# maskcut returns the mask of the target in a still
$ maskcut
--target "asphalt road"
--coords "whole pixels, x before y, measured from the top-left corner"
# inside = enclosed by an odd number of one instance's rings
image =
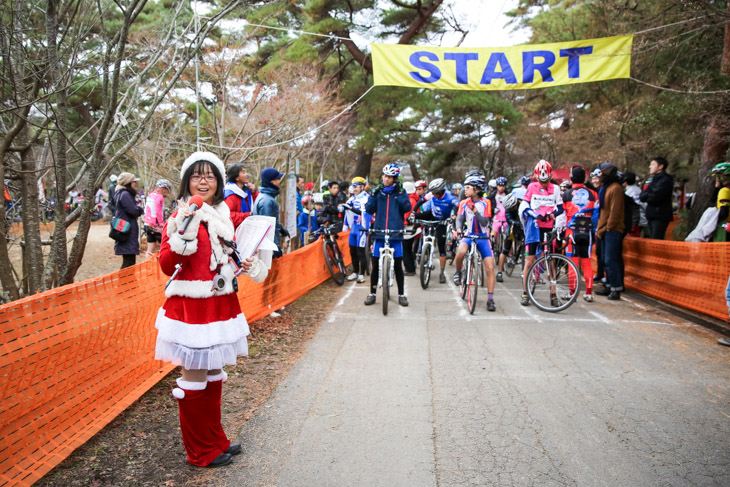
[[[718,334],[627,296],[619,303],[597,297],[594,303],[579,302],[558,315],[519,305],[520,285],[518,278],[509,278],[496,289],[497,312],[487,313],[483,294],[474,315],[469,315],[453,284],[433,284],[423,292],[416,277],[408,277],[406,283],[410,306],[405,309],[392,302],[389,315],[383,318],[380,303],[366,308],[362,303],[368,291],[364,284],[345,283],[334,309],[309,346],[308,351],[268,401],[245,426],[239,437],[245,452],[216,473],[221,485],[272,486],[643,486],[730,486],[730,349],[716,344]]]

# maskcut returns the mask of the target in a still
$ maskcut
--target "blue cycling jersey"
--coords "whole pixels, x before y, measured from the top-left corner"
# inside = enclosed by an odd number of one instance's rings
[[[431,193],[426,197],[427,199],[426,203],[422,206],[422,211],[428,211],[430,210],[434,217],[442,220],[450,217],[453,209],[454,211],[459,205],[459,200],[451,194],[447,192],[440,198],[438,198]]]

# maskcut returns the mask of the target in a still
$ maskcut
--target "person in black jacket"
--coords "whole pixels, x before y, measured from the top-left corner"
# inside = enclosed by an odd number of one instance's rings
[[[645,212],[649,229],[651,239],[664,239],[667,227],[673,219],[672,198],[674,181],[672,176],[666,173],[668,163],[666,159],[662,157],[656,157],[650,161],[649,169],[651,176],[650,181],[644,188],[640,196],[640,201],[647,203]]]
[[[320,225],[333,225],[342,224],[343,220],[341,215],[345,212],[342,206],[347,200],[347,195],[340,190],[339,182],[335,181],[332,181],[328,183],[329,194],[324,195],[323,200],[324,206],[317,216],[317,220]]]
[[[129,237],[125,242],[116,241],[114,246],[115,254],[123,257],[121,269],[134,265],[136,262],[136,257],[139,253],[139,226],[137,220],[138,217],[144,214],[144,209],[136,200],[138,192],[137,183],[140,180],[132,174],[127,172],[123,172],[118,176],[117,185],[114,193],[115,207],[114,217],[118,217],[130,223]]]

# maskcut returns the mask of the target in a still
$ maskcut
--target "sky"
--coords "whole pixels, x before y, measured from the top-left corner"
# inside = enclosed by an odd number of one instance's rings
[[[464,19],[463,24],[469,32],[460,47],[502,47],[523,44],[529,42],[529,32],[524,30],[513,32],[514,27],[506,25],[511,19],[503,13],[513,9],[518,5],[518,0],[453,0],[453,7],[454,11],[460,19]],[[457,43],[460,37],[456,35],[449,46],[443,47],[451,47]]]

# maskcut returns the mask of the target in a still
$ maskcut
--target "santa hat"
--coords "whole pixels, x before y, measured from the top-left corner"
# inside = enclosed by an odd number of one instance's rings
[[[226,180],[225,174],[226,172],[223,162],[213,153],[200,151],[192,154],[185,160],[181,168],[180,175],[181,179],[183,178],[187,170],[194,164],[201,161],[208,162],[211,166],[218,174],[222,180]]]

